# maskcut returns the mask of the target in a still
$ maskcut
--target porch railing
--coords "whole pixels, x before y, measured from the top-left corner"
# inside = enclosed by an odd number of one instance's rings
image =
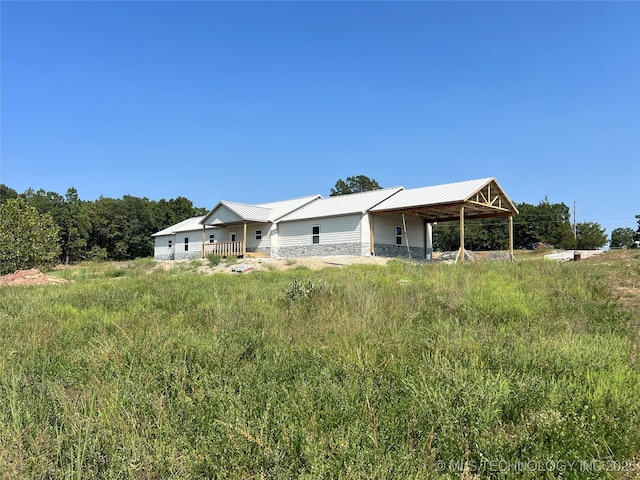
[[[219,255],[224,257],[233,256],[240,256],[244,255],[244,241],[234,241],[232,242],[227,242],[205,243],[204,248],[204,255],[210,254],[214,254]]]

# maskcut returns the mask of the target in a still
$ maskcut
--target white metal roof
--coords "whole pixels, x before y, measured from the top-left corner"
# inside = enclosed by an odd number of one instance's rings
[[[255,205],[233,202],[223,201],[219,203],[225,206],[243,220],[262,222],[267,222],[271,211],[271,209],[266,207]]]
[[[418,206],[433,205],[457,202],[461,202],[466,200],[489,183],[496,180],[492,177],[480,179],[425,187],[402,190],[395,195],[385,200],[370,211],[381,211],[408,208]]]
[[[320,194],[275,202],[265,203],[255,205],[237,202],[221,201],[200,220],[201,223],[207,222],[214,212],[222,206],[224,206],[238,217],[238,221],[272,222],[287,214],[292,212],[303,206],[320,198],[322,198]]]
[[[401,191],[403,187],[395,187],[352,194],[341,195],[319,199],[281,218],[281,221],[289,221],[344,215],[356,213],[362,213],[367,211],[384,200]]]
[[[322,196],[318,194],[314,195],[281,201],[268,203],[259,204],[258,206],[269,208],[271,209],[268,219],[270,221],[276,221],[281,217],[290,213],[318,199],[322,199]]]
[[[190,218],[171,226],[151,235],[154,237],[158,236],[171,235],[182,232],[191,231],[202,230],[202,225],[199,223],[203,216],[199,216]],[[214,228],[208,226],[205,228],[207,229]]]

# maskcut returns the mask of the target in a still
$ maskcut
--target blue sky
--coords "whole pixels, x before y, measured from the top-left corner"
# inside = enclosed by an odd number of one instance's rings
[[[1,1],[1,140],[0,181],[21,193],[30,187],[64,194],[73,185],[83,200],[130,195],[158,200],[185,196],[197,206],[211,208],[220,200],[258,203],[318,193],[326,196],[337,179],[363,174],[386,186],[416,187],[494,176],[514,202],[577,202],[578,222],[595,221],[607,229],[638,226],[634,216],[640,213],[640,2],[25,2]]]

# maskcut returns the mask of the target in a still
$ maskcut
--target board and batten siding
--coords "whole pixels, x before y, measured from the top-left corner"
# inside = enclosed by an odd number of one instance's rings
[[[355,215],[348,215],[336,217],[327,217],[287,222],[281,222],[279,225],[279,247],[284,248],[294,246],[304,246],[312,244],[312,228],[315,224],[320,226],[320,245],[325,244],[359,243],[361,239],[360,225],[361,221],[361,214]]]

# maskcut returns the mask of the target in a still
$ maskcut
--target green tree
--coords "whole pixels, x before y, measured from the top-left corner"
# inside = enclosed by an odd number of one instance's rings
[[[631,228],[617,228],[612,231],[611,236],[610,247],[613,248],[632,247],[636,236],[636,232]]]
[[[376,180],[363,175],[356,176],[347,177],[346,181],[339,179],[331,190],[330,192],[330,196],[335,196],[362,192],[380,189],[382,188]]]
[[[76,261],[86,257],[89,238],[90,220],[85,203],[80,200],[76,189],[72,187],[68,189],[64,198],[62,216],[60,225],[60,237],[64,263],[67,264],[71,261]]]
[[[577,242],[576,247],[580,249],[596,249],[606,245],[607,239],[606,230],[600,226],[597,222],[584,222],[576,224]]]
[[[47,213],[40,213],[23,198],[17,197],[8,200],[0,206],[0,273],[4,274],[18,270],[37,267],[43,268],[56,264],[60,253],[59,230],[51,215]]]
[[[3,184],[0,184],[0,204],[4,203],[5,202],[9,199],[11,198],[15,198],[19,196],[17,192],[13,189]]]
[[[465,220],[465,249],[477,251],[504,250],[508,248],[508,220],[505,218],[486,218],[488,219],[470,220]],[[445,251],[458,250],[460,242],[460,231],[459,222],[441,222],[434,226],[433,232],[434,240],[434,248]]]
[[[192,217],[204,215],[207,213],[207,209],[194,207],[193,203],[185,197],[176,197],[178,198],[167,200],[163,199],[153,203],[153,214],[155,223],[152,233],[153,233]]]
[[[535,242],[545,242],[559,248],[575,249],[576,243],[573,234],[570,221],[570,208],[563,203],[552,204],[546,198],[537,205],[538,206],[525,203],[518,204],[519,215],[514,218],[514,243],[516,247],[524,247]]]

